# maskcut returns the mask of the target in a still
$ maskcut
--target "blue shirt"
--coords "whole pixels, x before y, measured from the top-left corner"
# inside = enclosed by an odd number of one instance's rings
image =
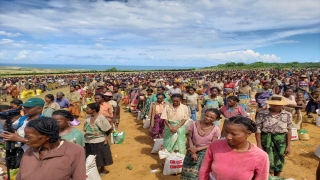
[[[65,98],[63,98],[60,100],[55,99],[55,102],[58,103],[61,109],[66,108],[68,108],[70,105],[69,101]]]

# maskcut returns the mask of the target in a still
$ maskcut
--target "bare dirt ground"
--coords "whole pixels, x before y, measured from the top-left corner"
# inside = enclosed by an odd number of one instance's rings
[[[151,150],[153,146],[153,142],[149,136],[149,130],[142,128],[142,121],[137,121],[135,115],[127,112],[122,109],[121,116],[121,122],[118,131],[125,131],[126,135],[125,140],[122,144],[117,144],[111,145],[111,147],[114,164],[106,168],[111,172],[102,178],[104,180],[110,179],[119,180],[178,180],[180,179],[179,175],[164,176],[162,173],[163,168],[161,164],[163,161],[159,159],[158,154],[151,154]],[[319,159],[313,153],[316,148],[320,143],[320,127],[318,127],[313,123],[303,123],[303,129],[308,129],[310,136],[310,140],[306,141],[292,141],[291,154],[286,158],[286,162],[282,176],[285,178],[293,178],[296,180],[315,180],[315,174]],[[46,92],[38,97],[43,98],[45,94],[54,94],[58,91],[68,92],[68,88],[64,88],[62,89]],[[254,135],[250,135],[249,141],[256,144]],[[76,128],[82,130],[83,122],[83,118],[81,118],[81,124]],[[134,168],[131,170],[125,168],[129,164]],[[151,172],[151,170],[155,170],[156,168],[158,172]],[[84,112],[82,116],[85,116]]]

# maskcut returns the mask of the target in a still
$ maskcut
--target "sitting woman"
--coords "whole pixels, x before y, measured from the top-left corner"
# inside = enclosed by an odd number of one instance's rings
[[[178,150],[180,154],[184,154],[185,153],[186,145],[186,134],[185,130],[186,130],[184,125],[186,121],[190,118],[190,115],[189,110],[187,106],[182,104],[181,102],[183,98],[181,94],[173,94],[171,97],[173,103],[168,106],[164,107],[161,117],[161,119],[163,119],[165,123],[164,136],[164,141],[163,146],[168,152],[172,152],[176,150]]]
[[[47,117],[51,117],[53,112],[60,109],[60,108],[59,104],[54,101],[54,99],[55,99],[53,94],[47,94],[45,97],[45,102],[46,102],[44,106],[43,115]]]
[[[113,164],[113,161],[111,153],[110,146],[108,140],[108,136],[112,131],[111,125],[110,124],[108,120],[103,115],[99,114],[100,109],[100,105],[97,103],[92,103],[87,105],[87,109],[86,112],[89,116],[85,119],[84,127],[85,137],[85,144],[86,156],[92,155],[96,155],[96,163],[98,168],[100,168],[99,171],[101,175],[105,175],[109,172],[103,167]]]
[[[25,139],[27,140],[26,144],[30,147],[23,155],[20,165],[19,171],[16,178],[18,180],[30,179],[35,180],[44,180],[42,179],[51,180],[64,179],[85,180],[86,175],[85,156],[84,148],[76,144],[66,141],[60,139],[59,134],[59,126],[56,120],[49,117],[40,117],[40,118],[29,121],[25,129]]]
[[[207,109],[205,112],[205,116],[203,120],[194,122],[190,125],[189,129],[188,138],[188,145],[189,147],[183,162],[183,166],[181,175],[181,179],[185,180],[194,179],[198,179],[198,172],[200,168],[207,149],[210,143],[220,137],[220,128],[212,123],[220,119],[220,111],[216,109]]]
[[[222,179],[226,180],[230,179],[249,180],[264,180],[268,179],[269,165],[268,157],[266,153],[255,145],[246,140],[253,133],[257,132],[257,127],[255,123],[251,120],[245,117],[238,116],[230,118],[226,125],[225,130],[226,139],[218,140],[211,143],[207,149],[204,159],[199,172],[199,180],[207,180]]]
[[[150,117],[152,130],[151,135],[152,139],[161,138],[164,136],[164,122],[162,118],[161,120],[161,115],[163,110],[169,103],[164,101],[165,95],[163,94],[157,94],[157,98],[158,98],[156,102],[154,102],[151,104],[149,112],[148,117]]]
[[[63,139],[67,141],[73,142],[82,146],[85,146],[84,139],[84,134],[79,130],[71,126],[70,123],[74,118],[72,114],[69,111],[65,110],[58,110],[54,112],[53,111],[52,118],[55,119],[58,123],[60,128],[59,131],[59,136]]]

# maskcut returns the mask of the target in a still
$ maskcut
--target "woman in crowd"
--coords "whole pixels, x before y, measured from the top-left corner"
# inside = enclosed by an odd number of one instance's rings
[[[161,115],[163,111],[164,107],[165,107],[170,104],[169,103],[164,101],[165,95],[163,94],[157,94],[157,101],[151,104],[148,116],[150,118],[152,130],[151,135],[152,139],[161,138],[163,138],[164,134],[164,122],[162,118],[161,120]]]
[[[53,112],[60,109],[59,103],[58,105],[55,101],[54,103],[54,95],[50,94],[47,94],[45,97],[45,102],[46,102],[44,107],[43,114],[43,115],[47,117],[51,117]]]
[[[307,114],[309,118],[311,117],[312,119],[312,116],[310,114],[311,112],[314,113],[317,111],[315,110],[320,108],[320,81],[318,80],[314,82],[314,85],[312,89],[313,89],[311,94],[309,95],[310,99],[307,105],[306,110]]]
[[[10,104],[11,109],[21,110],[20,111],[20,115],[23,116],[24,114],[21,104],[22,106],[23,102],[22,101],[18,99],[15,99],[11,101]]]
[[[247,112],[245,110],[242,106],[238,105],[239,100],[237,96],[231,96],[227,98],[227,105],[224,105],[221,109],[222,115],[226,118],[230,118],[236,116],[241,116],[245,117],[247,116]]]
[[[180,154],[185,154],[186,140],[186,134],[185,130],[186,130],[184,125],[186,121],[190,118],[190,115],[189,110],[187,106],[182,104],[181,102],[183,98],[181,94],[173,94],[171,97],[173,103],[168,106],[164,107],[161,117],[161,119],[163,119],[165,123],[164,136],[164,141],[163,146],[168,152],[172,152],[176,150],[178,150]]]
[[[228,123],[226,123],[225,130],[226,139],[218,140],[211,143],[207,149],[204,159],[199,172],[199,180],[229,179],[254,180],[268,180],[269,163],[267,154],[260,149],[256,146],[248,141],[247,138],[253,133],[257,132],[257,127],[255,123],[251,120],[245,117],[240,116],[236,116],[229,119]]]
[[[248,86],[248,81],[244,80],[243,79],[240,83],[240,85],[238,91],[238,97],[240,101],[239,105],[243,107],[245,111],[246,110],[247,110],[250,103],[251,95],[250,97],[251,92],[251,88],[252,87]]]
[[[271,85],[271,83],[269,82],[264,82],[263,84],[263,88],[260,88],[255,96],[256,101],[258,106],[257,109],[257,113],[260,109],[265,108],[266,104],[265,101],[269,99],[272,96],[273,92],[272,94],[272,89],[270,89]]]
[[[68,110],[68,109],[70,105],[69,101],[63,96],[65,96],[63,92],[58,92],[57,91],[56,96],[55,102],[59,104],[60,108],[60,109],[64,109]]]
[[[81,87],[80,85],[75,85],[75,88],[78,93],[79,91],[79,93],[81,97],[82,99],[85,93]]]
[[[113,162],[110,147],[108,140],[108,136],[112,131],[112,127],[108,121],[103,115],[99,114],[100,109],[100,105],[97,103],[92,103],[87,105],[87,109],[86,112],[88,116],[85,120],[84,126],[85,138],[85,144],[86,156],[92,155],[96,155],[96,162],[98,169],[99,167],[99,172],[102,176],[110,172],[105,169],[105,166],[108,166],[114,163]]]
[[[28,122],[25,131],[26,144],[30,147],[24,154],[21,161],[19,171],[16,178],[18,180],[32,179],[33,180],[44,180],[42,179],[51,180],[64,179],[85,180],[86,175],[85,156],[84,149],[79,145],[66,141],[60,139],[59,134],[59,125],[54,119],[47,117],[41,117],[39,118]]]
[[[84,134],[79,130],[71,126],[70,123],[74,118],[72,114],[69,111],[65,110],[58,110],[53,112],[52,117],[54,119],[57,121],[60,129],[59,130],[59,136],[63,139],[67,141],[73,142],[82,146],[85,146],[84,141]]]
[[[233,96],[234,94],[235,84],[236,83],[232,82],[232,78],[227,78],[227,81],[224,85],[224,92],[223,90],[224,94],[224,104],[228,103],[227,102],[227,98],[230,96]]]
[[[66,95],[66,99],[69,101],[70,105],[68,109],[74,117],[77,122],[80,115],[81,101],[81,96],[79,92],[77,90],[76,92],[76,87],[74,86],[70,86],[70,92]]]
[[[152,102],[151,103],[151,99],[153,95],[153,91],[152,89],[148,89],[146,90],[147,92],[145,99],[145,101],[144,105],[145,103],[143,110],[142,110],[139,118],[142,120],[143,119],[147,116],[150,111],[148,110],[150,110],[150,106]],[[150,116],[149,117],[150,119]]]
[[[194,87],[188,86],[187,89],[187,93],[184,94],[183,98],[184,104],[188,106],[190,110],[191,115],[191,119],[194,121],[198,120],[197,119],[197,113],[199,110],[200,109],[199,96],[196,92],[195,94],[196,89]]]
[[[220,119],[220,111],[216,109],[207,109],[205,112],[205,116],[203,120],[197,121],[192,123],[189,128],[188,137],[188,149],[186,155],[184,159],[182,171],[181,175],[181,179],[185,180],[194,179],[198,179],[198,170],[199,172],[204,157],[207,149],[210,143],[220,137],[220,128],[212,123]]]
[[[117,105],[114,109],[113,116],[114,114],[113,118],[115,123],[115,129],[118,129],[120,121],[120,102],[123,96],[122,93],[119,92],[119,86],[115,85],[113,88],[113,93],[112,100],[114,100],[117,104]]]
[[[95,97],[95,101],[98,105],[99,103],[99,113],[106,118],[111,125],[112,125],[113,121],[112,119],[113,117],[113,110],[112,105],[106,102],[105,99],[107,97],[101,94],[96,94]]]
[[[256,120],[257,126],[256,139],[258,148],[259,147],[265,151],[268,154],[270,163],[270,172],[276,176],[280,176],[284,166],[284,157],[290,154],[291,133],[292,123],[292,114],[286,111],[282,107],[288,105],[288,103],[283,96],[273,96],[266,102],[271,108],[261,110],[257,115]]]
[[[296,111],[295,112],[295,108],[297,108],[298,107],[296,102],[295,99],[293,90],[290,88],[285,88],[283,93],[283,97],[285,97],[286,102],[287,100],[288,105],[283,107],[285,108],[284,109],[289,112],[293,115],[294,115]],[[300,108],[302,107],[300,106],[299,106]]]
[[[224,104],[223,98],[220,96],[220,92],[219,88],[215,87],[213,87],[210,89],[211,95],[204,96],[204,97],[201,104],[202,108],[202,114],[201,119],[205,118],[204,117],[204,113],[206,109],[212,109],[210,108],[220,109]],[[220,126],[220,120],[214,122],[216,126],[217,125]]]

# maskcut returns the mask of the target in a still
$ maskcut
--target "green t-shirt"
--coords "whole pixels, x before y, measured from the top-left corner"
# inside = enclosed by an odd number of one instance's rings
[[[61,136],[61,138],[67,141],[72,142],[73,142],[82,146],[85,146],[84,135],[81,131],[75,128],[73,128],[73,130],[68,134]]]

